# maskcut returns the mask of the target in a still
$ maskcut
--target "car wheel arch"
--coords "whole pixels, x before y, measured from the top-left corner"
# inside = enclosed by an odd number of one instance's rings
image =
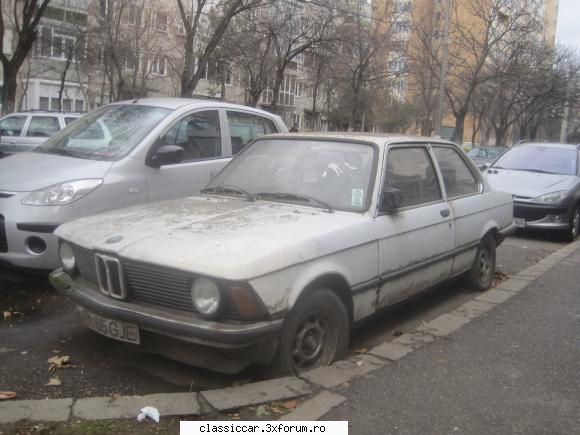
[[[349,324],[352,325],[353,321],[353,303],[351,289],[345,277],[338,273],[327,273],[310,280],[302,289],[302,290],[291,299],[291,307],[294,307],[298,300],[306,295],[316,291],[317,289],[326,288],[330,290],[338,296],[344,304],[348,314],[349,320]]]

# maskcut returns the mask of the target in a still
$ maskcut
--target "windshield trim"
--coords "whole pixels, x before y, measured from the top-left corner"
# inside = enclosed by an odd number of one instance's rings
[[[241,156],[255,145],[261,141],[271,141],[271,140],[292,142],[301,141],[324,142],[352,145],[365,145],[373,148],[373,161],[372,168],[369,175],[369,183],[368,190],[371,194],[367,195],[364,208],[358,210],[346,209],[333,206],[333,211],[338,211],[359,214],[364,214],[370,211],[375,192],[376,181],[381,147],[376,143],[372,141],[343,137],[337,137],[299,136],[275,136],[263,136],[255,139],[249,143],[215,175],[215,177],[205,187],[207,188],[221,174]],[[320,210],[322,208],[311,203],[297,203],[285,201],[276,201],[269,199],[266,201],[284,204],[288,204],[313,208]]]

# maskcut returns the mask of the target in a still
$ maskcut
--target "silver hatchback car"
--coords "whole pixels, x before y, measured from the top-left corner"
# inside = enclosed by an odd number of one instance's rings
[[[267,133],[287,132],[287,128],[279,116],[256,109],[217,101],[173,98],[143,99],[107,105],[91,112],[55,135],[31,152],[17,153],[0,160],[0,262],[21,268],[42,269],[53,269],[59,266],[56,238],[52,232],[62,223],[99,212],[145,203],[195,194],[209,182],[212,174],[217,172],[252,139]]]
[[[28,151],[45,142],[48,138],[80,117],[81,113],[72,113],[43,111],[42,110],[13,113],[0,118],[0,158],[16,152]]]

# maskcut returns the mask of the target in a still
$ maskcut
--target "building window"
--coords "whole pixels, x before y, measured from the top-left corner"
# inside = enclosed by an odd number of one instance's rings
[[[153,74],[164,76],[166,75],[166,60],[164,57],[156,56],[153,59],[152,68],[151,70]]]
[[[142,7],[137,5],[134,1],[129,4],[128,13],[128,23],[131,25],[137,26],[141,26],[142,14]]]
[[[49,98],[47,97],[40,97],[39,100],[39,109],[42,110],[49,110]]]
[[[165,32],[165,34],[168,30],[168,14],[163,12],[157,12],[155,15],[154,26],[155,24],[155,29],[160,32]]]
[[[42,27],[40,30],[40,37],[36,44],[35,52],[36,56],[54,59],[65,60],[72,56],[73,61],[83,56],[83,49],[82,44],[77,48],[77,41],[75,37],[65,31],[61,31],[50,27]]]
[[[84,100],[75,100],[75,111],[78,112],[83,112],[84,108]]]
[[[183,35],[187,34],[186,33],[185,25],[181,16],[182,15],[178,15],[176,19],[177,34]],[[192,20],[190,15],[186,15],[188,21]]]
[[[296,84],[296,77],[292,75],[284,75],[284,79],[282,83],[279,91],[277,104],[287,106],[295,106]],[[273,90],[269,87],[264,90],[262,94],[262,102],[267,104],[271,104],[273,97]]]

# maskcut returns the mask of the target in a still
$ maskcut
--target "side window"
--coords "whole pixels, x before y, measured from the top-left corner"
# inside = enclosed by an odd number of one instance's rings
[[[402,198],[402,202],[401,207],[413,206],[441,200],[442,196],[438,180],[433,165],[426,148],[420,147],[411,147],[407,148],[396,148],[389,150],[387,158],[387,166],[384,189],[395,189],[401,192]]]
[[[454,149],[446,147],[434,147],[433,150],[443,177],[444,185],[448,198],[452,198],[472,194],[478,192],[478,184],[477,179],[464,161]]]
[[[265,134],[274,133],[279,132],[274,122],[267,118],[258,115],[241,112],[231,111],[227,111],[227,117],[229,126],[232,148],[232,154],[235,155],[249,142],[254,139]]]
[[[31,137],[50,137],[60,129],[60,126],[57,117],[49,116],[33,116],[28,127],[27,131],[26,136]]]
[[[27,118],[26,116],[10,116],[0,121],[0,136],[20,136],[22,130]]]
[[[177,145],[184,148],[184,161],[191,161],[216,157],[220,157],[222,148],[219,115],[217,110],[204,111],[196,112],[183,118],[170,128],[161,139],[161,144],[166,145]]]

